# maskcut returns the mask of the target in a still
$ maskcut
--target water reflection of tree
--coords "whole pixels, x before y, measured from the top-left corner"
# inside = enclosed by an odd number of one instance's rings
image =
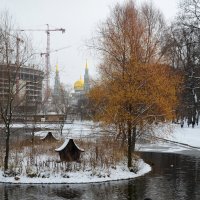
[[[8,197],[8,189],[6,185],[4,187],[4,200],[9,200]]]
[[[131,183],[132,182],[128,182],[128,200],[137,200],[137,189],[136,185]]]

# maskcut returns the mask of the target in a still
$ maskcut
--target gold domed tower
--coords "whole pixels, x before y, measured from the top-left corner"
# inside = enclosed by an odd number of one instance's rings
[[[84,82],[82,78],[83,77],[79,77],[81,78],[74,83],[74,88],[75,92],[82,91],[84,91]]]

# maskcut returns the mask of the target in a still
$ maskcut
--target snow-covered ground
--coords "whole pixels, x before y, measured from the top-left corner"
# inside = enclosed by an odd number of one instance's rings
[[[114,180],[128,179],[137,177],[143,175],[151,170],[150,166],[139,159],[138,164],[138,169],[137,173],[130,172],[128,168],[126,167],[126,163],[122,163],[118,165],[114,168],[110,168],[107,172],[100,170],[94,174],[91,170],[80,171],[76,172],[66,172],[63,176],[63,174],[54,173],[49,175],[45,174],[42,179],[42,176],[35,178],[30,178],[23,175],[18,176],[20,177],[4,177],[2,172],[0,172],[0,182],[19,183],[79,183],[98,182]],[[190,128],[192,127],[187,127],[181,128],[180,125],[175,124],[171,124],[166,127],[160,127],[156,129],[158,138],[164,132],[169,134],[163,134],[164,138],[171,141],[178,142],[184,144],[180,144],[174,143],[157,140],[152,143],[144,144],[137,144],[136,148],[140,151],[165,152],[180,152],[184,150],[189,150],[194,148],[187,146],[188,145],[199,148],[195,148],[196,150],[200,150],[200,127]],[[68,138],[90,137],[97,136],[100,128],[96,128],[94,123],[88,122],[84,122],[76,121],[72,124],[65,124],[63,131],[63,137]],[[58,130],[58,125],[51,124],[48,128],[52,130],[55,134]],[[37,136],[43,137],[47,132],[47,130],[36,132]],[[47,124],[41,124],[37,126],[47,129]],[[19,124],[14,127],[22,127]]]
[[[43,170],[38,172],[38,166],[36,167],[32,166],[30,170],[32,175],[33,173],[35,177],[27,177],[27,168],[26,164],[27,162],[26,158],[23,158],[23,165],[22,170],[19,175],[12,176],[6,175],[0,170],[0,182],[13,183],[82,183],[99,182],[110,181],[134,178],[145,174],[151,171],[151,167],[147,164],[142,161],[144,160],[138,160],[136,165],[134,171],[138,171],[135,173],[130,171],[127,166],[127,161],[123,161],[119,163],[115,166],[115,165],[109,167],[101,168],[103,167],[98,168],[98,167],[94,169],[89,167],[83,170],[83,167],[79,170],[70,170],[66,172],[65,170],[58,170],[54,167],[43,169]],[[37,124],[37,128],[38,127],[44,130],[35,133],[35,136],[38,136],[42,138],[46,135],[48,131],[51,131],[56,138],[62,137],[66,139],[69,138],[77,139],[84,138],[95,138],[102,133],[98,125],[88,121],[74,121],[74,124],[65,124],[62,136],[60,136],[59,131],[59,124]],[[24,124],[14,124],[13,127],[18,128],[22,128]],[[41,162],[48,159],[43,156],[39,158]],[[31,129],[31,123],[29,126]]]
[[[193,128],[191,126],[187,128],[186,124],[182,129],[179,124],[169,124],[171,125],[167,125],[167,128],[163,127],[161,127],[157,130],[159,138],[161,134],[161,132],[165,132],[164,133],[161,137],[169,141],[163,141],[157,140],[149,144],[137,144],[137,147],[139,151],[143,151],[160,152],[180,152],[186,150],[199,150],[200,152],[200,126],[197,126]],[[165,128],[166,129],[168,130],[166,132]],[[170,134],[169,132],[170,129]],[[174,142],[169,142],[172,141]]]
[[[139,160],[138,163],[138,169],[137,173],[130,172],[125,163],[117,166],[115,170],[111,168],[108,173],[101,172],[103,173],[99,172],[93,176],[91,171],[87,171],[83,172],[79,171],[75,172],[67,172],[64,174],[56,174],[58,175],[50,174],[47,179],[47,176],[46,178],[38,177],[34,178],[30,178],[24,175],[25,176],[19,176],[18,180],[17,181],[15,177],[4,177],[3,173],[4,172],[0,171],[0,182],[11,183],[16,183],[14,184],[21,183],[33,183],[31,184],[40,183],[88,183],[101,182],[119,180],[127,179],[131,179],[136,177],[141,176],[150,171],[151,171],[151,167],[147,164],[142,161],[144,160]]]
[[[174,130],[172,134],[170,135],[165,139],[170,139],[170,140],[178,142],[183,143],[196,147],[200,147],[200,127],[198,126],[193,128],[191,127],[185,127],[181,128],[180,125],[174,125]]]
[[[63,137],[71,138],[76,139],[74,138],[87,137],[96,137],[96,135],[100,132],[100,128],[94,123],[90,121],[75,121],[71,124],[65,124],[63,128]],[[36,132],[35,136],[45,136],[47,132],[47,129],[51,130],[55,135],[59,136],[60,129],[59,128],[59,124],[38,124],[37,126],[44,130]],[[30,125],[29,125],[30,127],[32,126]],[[18,126],[20,126],[19,124]]]

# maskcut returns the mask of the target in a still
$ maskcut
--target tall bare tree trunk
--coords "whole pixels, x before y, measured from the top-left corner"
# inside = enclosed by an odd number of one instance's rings
[[[132,167],[132,128],[131,123],[129,120],[127,124],[128,128],[128,132],[127,130],[128,134],[128,166],[129,168]]]
[[[132,129],[132,151],[134,152],[135,151],[136,137],[136,127],[135,125]]]
[[[8,170],[8,162],[9,158],[10,144],[9,146],[10,138],[10,127],[8,127],[10,126],[6,127],[6,150],[4,162],[4,171]]]

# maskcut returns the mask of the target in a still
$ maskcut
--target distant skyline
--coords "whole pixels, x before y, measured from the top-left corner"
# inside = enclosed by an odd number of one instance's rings
[[[51,32],[51,51],[65,47],[67,48],[51,54],[51,66],[52,70],[51,81],[51,86],[54,82],[53,79],[55,75],[56,63],[59,67],[60,77],[61,82],[72,85],[73,87],[73,83],[80,78],[80,74],[83,78],[86,61],[87,60],[90,75],[95,76],[96,67],[98,63],[98,59],[91,55],[85,46],[85,41],[91,38],[92,34],[95,34],[95,31],[97,24],[105,20],[108,15],[109,17],[110,7],[112,7],[118,2],[122,3],[125,0],[56,0],[1,0],[0,11],[8,10],[10,15],[11,15],[19,28],[24,29],[46,29],[46,24],[49,24],[50,28],[63,28],[67,31],[63,34],[60,32]],[[153,0],[154,5],[162,11],[167,21],[171,20],[175,15],[177,11],[177,7],[179,0]],[[31,37],[34,48],[36,52],[46,52],[46,33],[41,31],[42,32],[31,32],[27,33]],[[138,5],[145,0],[137,0]]]

